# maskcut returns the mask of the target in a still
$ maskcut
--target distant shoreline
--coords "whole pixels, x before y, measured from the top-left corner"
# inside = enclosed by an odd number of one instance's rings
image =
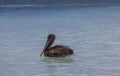
[[[91,7],[95,7],[99,6],[97,7],[102,6],[120,6],[120,4],[3,4],[5,5],[0,5],[0,8],[14,8],[15,6],[15,8],[19,7],[17,8],[22,7],[57,7],[55,6],[62,7],[76,7],[74,6],[80,7],[78,6],[83,7],[89,7],[87,6]]]

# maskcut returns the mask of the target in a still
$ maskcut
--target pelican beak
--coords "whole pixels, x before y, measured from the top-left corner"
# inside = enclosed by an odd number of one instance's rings
[[[53,38],[47,40],[43,50],[40,55],[41,57],[42,55],[48,48],[49,47],[50,47],[52,39]]]
[[[42,56],[42,55],[46,50],[48,46],[49,42],[50,41],[47,41],[42,52],[41,52],[40,56]]]

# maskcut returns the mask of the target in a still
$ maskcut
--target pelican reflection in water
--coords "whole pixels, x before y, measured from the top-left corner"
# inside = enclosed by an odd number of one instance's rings
[[[43,51],[41,52],[40,56],[42,56],[42,54],[44,53],[44,56],[47,56],[47,57],[65,57],[65,56],[72,55],[73,54],[73,50],[67,46],[64,45],[55,45],[55,46],[52,46],[53,43],[54,43],[55,40],[55,34],[49,34],[45,45]],[[52,47],[51,47],[52,46]]]

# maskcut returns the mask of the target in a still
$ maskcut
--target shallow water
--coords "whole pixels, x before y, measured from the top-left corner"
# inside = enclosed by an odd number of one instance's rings
[[[15,8],[11,7],[13,8],[0,8],[0,76],[55,76],[59,76],[63,75],[68,76],[119,76],[120,74],[120,20],[120,7],[82,7],[65,8],[61,7],[57,8],[50,7],[52,8],[41,8],[37,7],[33,8],[32,7],[28,8]],[[74,55],[70,57],[60,58],[39,57],[39,55],[43,48],[46,38],[49,33],[55,33],[57,37],[56,41],[55,41],[54,45],[58,44],[62,44],[70,46],[75,51]]]

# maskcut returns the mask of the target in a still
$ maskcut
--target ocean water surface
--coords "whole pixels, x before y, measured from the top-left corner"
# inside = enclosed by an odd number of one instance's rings
[[[12,7],[0,8],[0,76],[64,76],[62,75],[69,76],[119,76],[120,74],[120,9],[119,5],[118,7],[66,7],[68,8],[62,7],[48,7],[44,8],[36,7],[24,8],[16,7],[18,8]],[[74,49],[74,53],[71,57],[59,58],[39,57],[40,53],[42,50],[46,40],[48,33],[52,33],[56,34],[56,40],[54,44],[54,45],[58,44],[62,44],[67,45],[73,49]]]

